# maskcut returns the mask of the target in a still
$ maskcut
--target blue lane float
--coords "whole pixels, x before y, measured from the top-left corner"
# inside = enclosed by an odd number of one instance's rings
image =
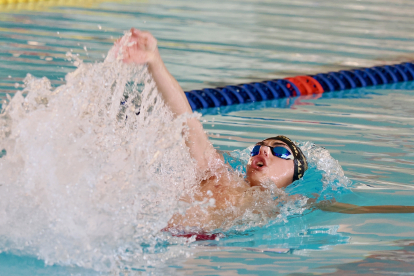
[[[361,68],[350,70],[345,70],[306,76],[299,76],[282,79],[277,79],[251,83],[214,88],[207,88],[199,90],[186,91],[185,93],[192,109],[195,110],[255,102],[277,99],[294,97],[304,95],[310,95],[365,87],[411,81],[414,81],[414,63],[407,62],[402,64],[378,66],[370,68]]]

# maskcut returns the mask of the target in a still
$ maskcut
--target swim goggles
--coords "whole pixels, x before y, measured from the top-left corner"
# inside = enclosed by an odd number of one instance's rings
[[[283,147],[278,146],[276,147],[266,146],[270,148],[273,155],[282,159],[287,160],[294,160],[294,158],[291,152],[285,148]],[[258,155],[260,151],[261,146],[265,146],[263,145],[256,145],[252,150],[250,156],[252,157]]]

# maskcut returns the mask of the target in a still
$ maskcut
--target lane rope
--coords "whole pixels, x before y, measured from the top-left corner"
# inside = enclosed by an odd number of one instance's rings
[[[307,76],[303,75],[281,79],[277,79],[251,83],[214,88],[206,88],[199,90],[186,91],[185,93],[192,109],[195,110],[239,104],[262,101],[306,95],[321,94],[327,92],[338,91],[380,85],[391,84],[399,82],[414,81],[414,63],[406,62],[400,64],[379,66],[368,68],[361,68],[350,70],[343,70],[336,72],[330,72]]]

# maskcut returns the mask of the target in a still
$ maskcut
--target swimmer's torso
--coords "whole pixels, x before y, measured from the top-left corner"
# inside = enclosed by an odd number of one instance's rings
[[[237,173],[224,167],[224,169],[205,180],[203,180],[195,190],[192,198],[189,196],[181,199],[193,205],[183,214],[175,214],[169,222],[169,228],[178,228],[183,230],[196,228],[206,231],[211,231],[215,229],[221,229],[226,228],[232,224],[248,210],[255,212],[258,198],[269,200],[268,193],[264,192],[259,186],[252,187]]]

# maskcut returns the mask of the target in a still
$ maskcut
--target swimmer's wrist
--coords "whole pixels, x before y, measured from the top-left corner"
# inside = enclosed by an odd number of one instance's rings
[[[153,73],[153,72],[158,71],[161,69],[164,69],[165,67],[164,63],[159,53],[158,48],[154,51],[153,57],[147,62],[149,71]]]

